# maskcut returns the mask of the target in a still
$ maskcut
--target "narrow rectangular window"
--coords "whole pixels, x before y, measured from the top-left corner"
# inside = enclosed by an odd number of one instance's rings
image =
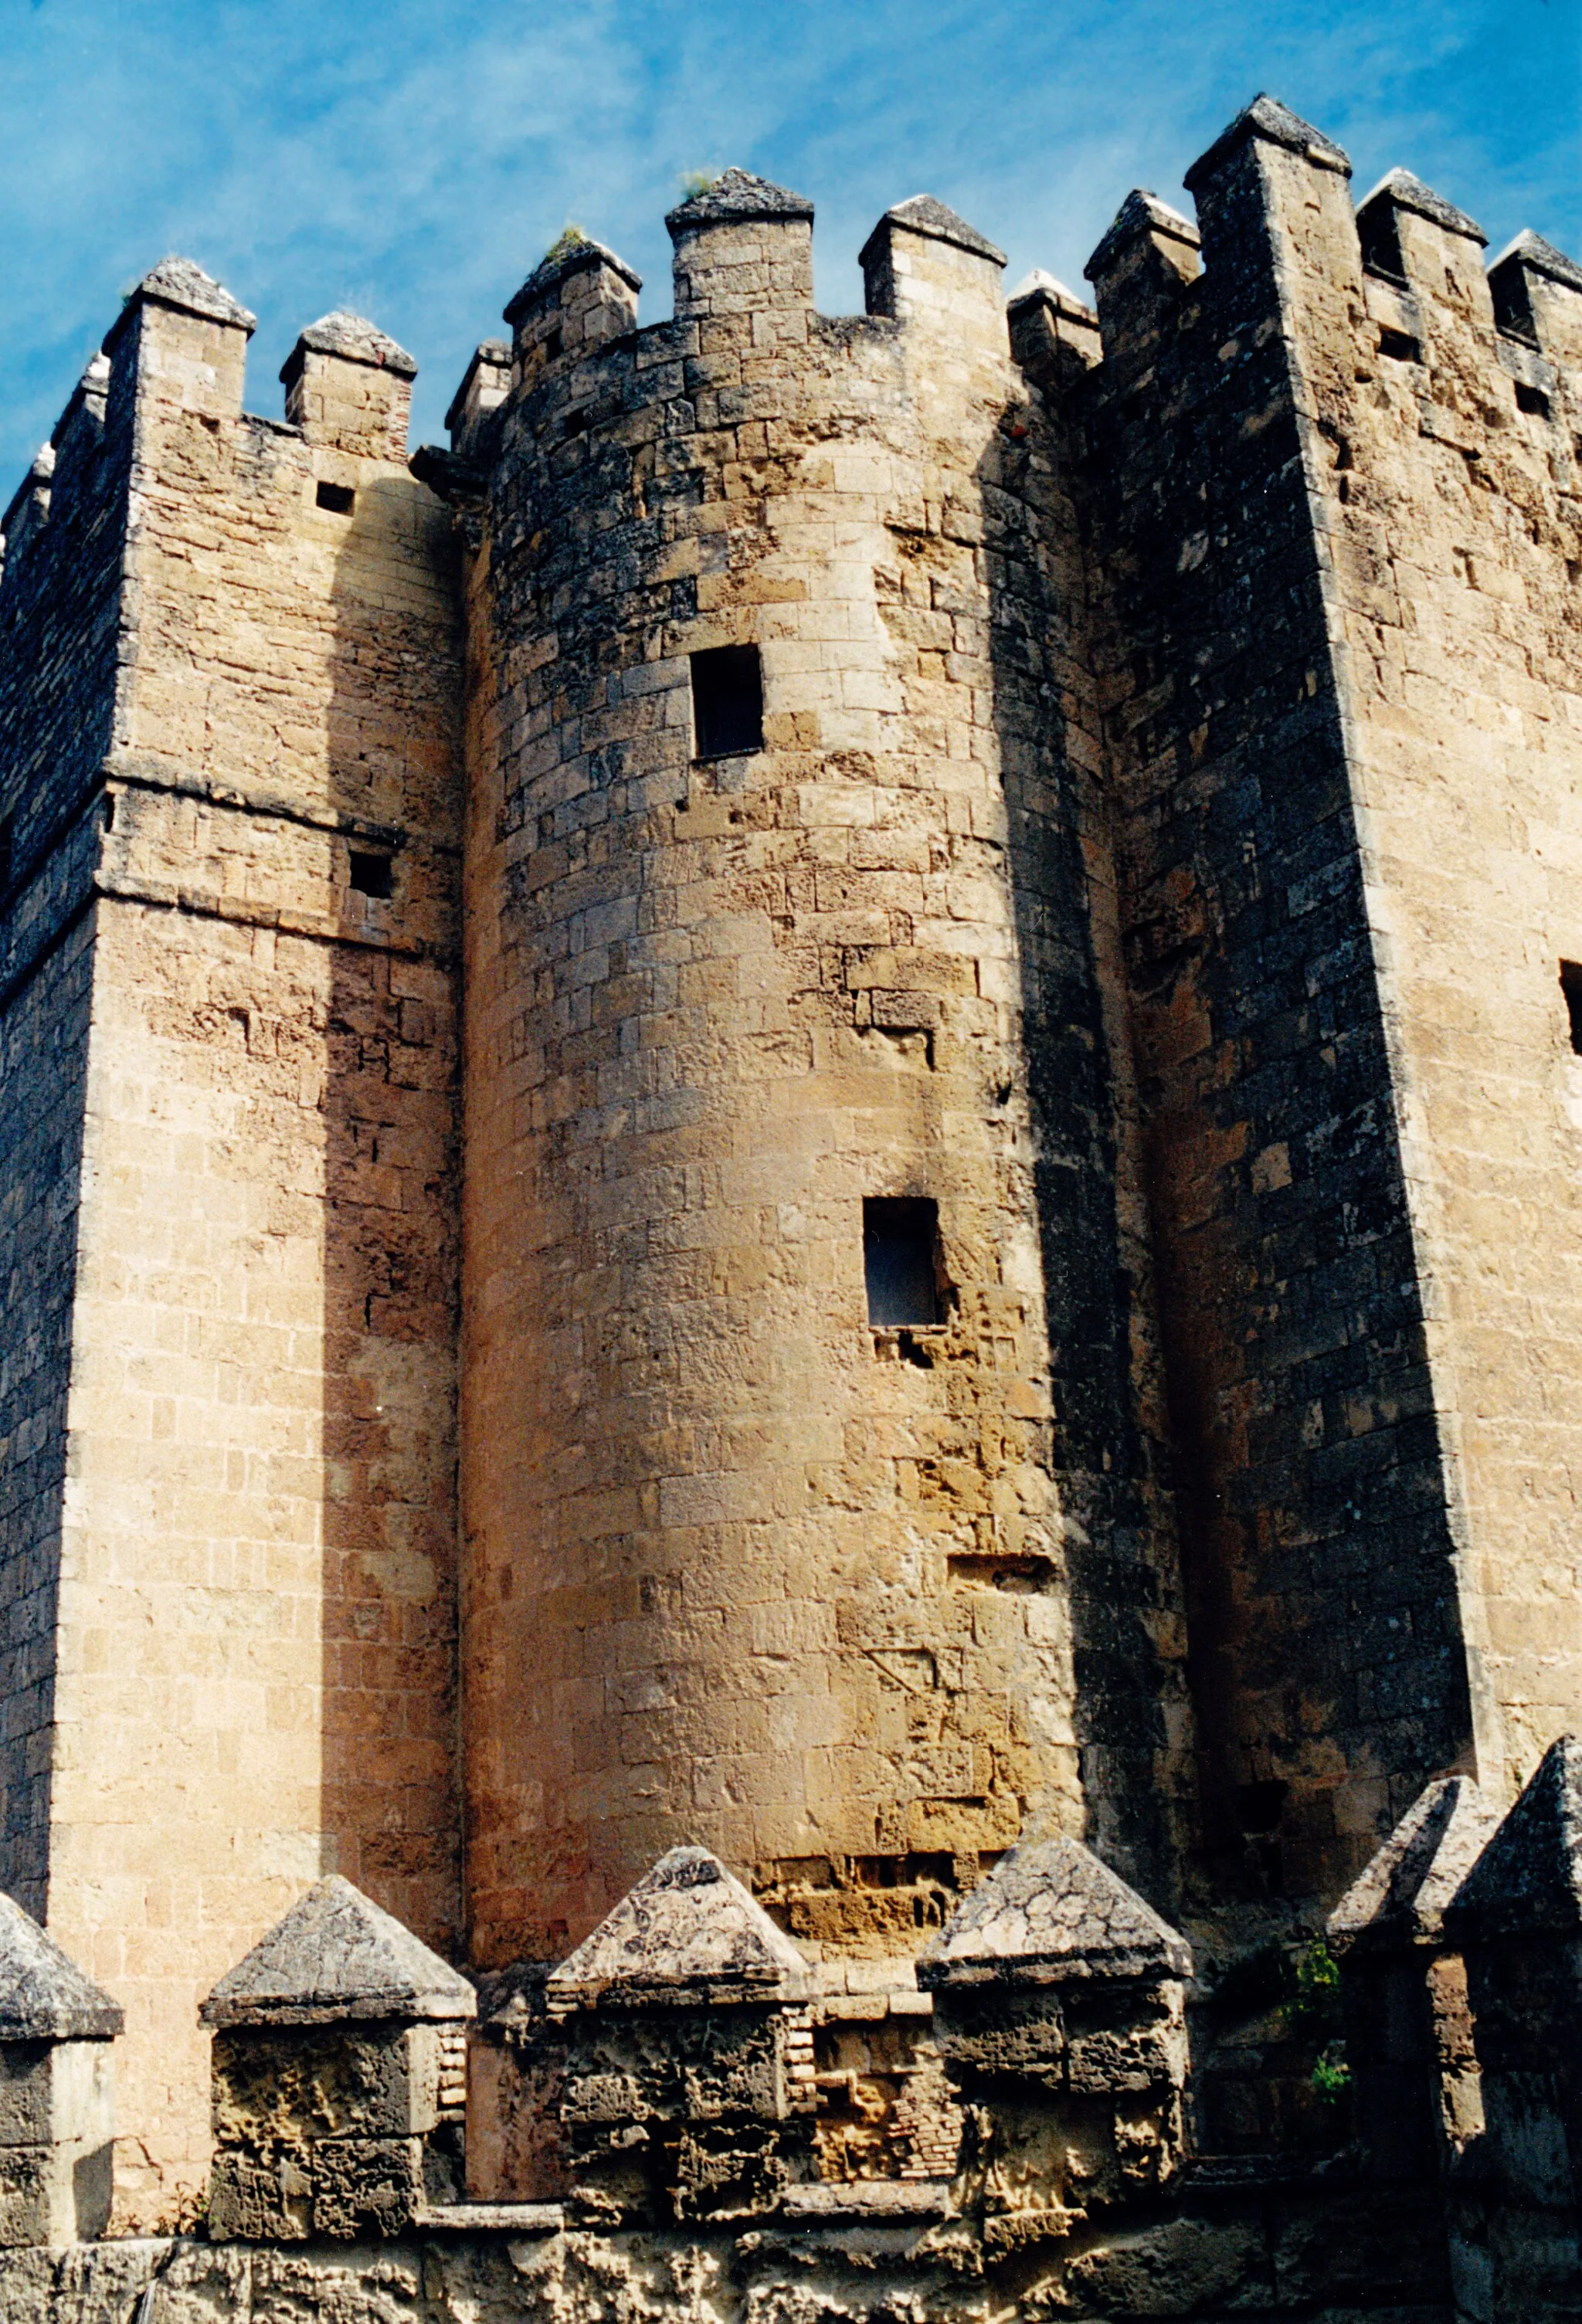
[[[1385,200],[1367,204],[1358,212],[1357,220],[1364,267],[1368,272],[1403,288],[1406,282],[1404,261],[1400,237],[1398,217],[1393,203]]]
[[[1570,1043],[1574,1052],[1582,1056],[1582,964],[1561,960],[1559,964],[1559,980],[1568,1010]]]
[[[353,488],[327,481],[319,481],[316,487],[316,504],[320,508],[338,514],[350,514],[354,510],[356,494]]]
[[[864,1201],[865,1265],[870,1326],[928,1326],[940,1322],[936,1253],[938,1245],[938,1205],[931,1198],[868,1198]]]
[[[389,899],[393,893],[393,862],[389,856],[354,851],[350,856],[350,886],[354,891],[375,899]]]
[[[1379,335],[1380,354],[1392,360],[1415,364],[1422,361],[1422,351],[1419,341],[1402,331],[1383,326]]]
[[[702,650],[690,655],[696,758],[708,759],[760,751],[763,746],[763,692],[759,650],[754,645]]]

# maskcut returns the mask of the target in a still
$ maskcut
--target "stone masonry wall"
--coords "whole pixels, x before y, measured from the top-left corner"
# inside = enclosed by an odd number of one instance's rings
[[[1428,1341],[1439,1424],[1464,1503],[1463,1586],[1487,1690],[1479,1770],[1495,1794],[1514,1791],[1582,1708],[1582,1571],[1575,1490],[1582,1465],[1582,1077],[1559,975],[1582,945],[1582,286],[1540,277],[1506,333],[1497,329],[1481,236],[1473,223],[1409,178],[1365,206],[1362,221],[1376,269],[1365,273],[1350,204],[1286,191],[1280,213],[1337,655],[1347,697],[1365,877],[1400,1093],[1408,1196],[1429,1296]]]
[[[1109,879],[1083,787],[1096,755],[1073,640],[1084,604],[1056,437],[1009,356],[996,254],[937,206],[904,205],[869,245],[871,316],[831,322],[811,312],[808,206],[748,181],[747,208],[677,213],[677,320],[636,332],[631,277],[597,249],[545,267],[515,302],[517,393],[458,443],[491,477],[475,565],[468,895],[468,1272],[464,1397],[470,1911],[478,1960],[564,1951],[665,1845],[697,1839],[749,1874],[794,1935],[830,1959],[909,1957],[981,1860],[1027,1830],[1104,1821],[1156,1893],[1176,1876],[1181,1646],[1170,1530],[1152,1492],[1126,1305],[1144,1307],[1133,1206],[1116,1192],[1117,1096],[1087,911]],[[865,1195],[937,1199],[948,1305],[935,1331],[873,1333],[865,1314],[861,1203]],[[749,641],[762,650],[764,750],[694,763],[688,654]]]
[[[117,591],[125,529],[125,466],[105,455],[102,364],[73,398],[54,437],[8,510],[0,621],[0,1065],[6,1099],[0,1114],[0,1305],[6,1321],[0,1359],[0,1597],[4,1609],[5,1673],[0,1725],[0,1883],[35,1914],[46,1910],[57,1590],[66,1452],[66,1406],[94,920],[91,874],[102,811],[97,772],[109,737],[116,669]]]
[[[1122,834],[1123,906],[1180,1481],[1211,1880],[1219,1898],[1332,1898],[1431,1775],[1464,1762],[1474,1747],[1473,1688],[1451,1488],[1425,1337],[1423,1260],[1407,1201],[1394,1080],[1348,762],[1347,707],[1332,653],[1317,540],[1324,518],[1306,463],[1283,255],[1287,220],[1345,195],[1344,157],[1274,106],[1275,134],[1242,124],[1196,170],[1205,256],[1188,221],[1133,196],[1093,262],[1106,358],[1095,378],[1096,506],[1105,511],[1118,624],[1106,684]]]
[[[49,1870],[50,1926],[122,1998],[120,2218],[146,2223],[200,2185],[207,2150],[207,2043],[194,2017],[198,1997],[324,1865],[339,1866],[434,1941],[455,1941],[459,1831],[455,1789],[454,1341],[458,1259],[454,954],[458,844],[456,612],[448,523],[395,453],[411,369],[319,355],[376,393],[307,401],[300,425],[255,420],[240,410],[246,318],[203,279],[138,298],[111,340],[110,431],[122,430],[133,470],[118,696],[97,873],[79,1279],[72,1323],[71,1473],[60,1607]],[[352,888],[353,851],[392,864],[389,900]]]

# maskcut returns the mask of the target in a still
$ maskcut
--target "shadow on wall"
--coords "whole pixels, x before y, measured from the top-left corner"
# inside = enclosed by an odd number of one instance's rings
[[[1053,394],[1045,415],[1020,401],[1008,406],[978,467],[991,595],[993,711],[1003,770],[1035,1146],[1034,1177],[1054,1391],[1054,1456],[1065,1514],[1078,1738],[1090,1843],[1163,1910],[1177,1909],[1190,1838],[1190,1765],[1184,1748],[1184,1674],[1161,1642],[1180,1635],[1172,1520],[1143,1416],[1142,1352],[1153,1335],[1138,1311],[1143,1254],[1122,1240],[1122,1175],[1129,1167],[1119,1133],[1124,1090],[1114,1051],[1126,1038],[1119,960],[1098,950],[1113,926],[1112,897],[1094,894],[1087,858],[1107,863],[1108,844],[1097,780],[1098,712],[1093,690],[1094,626],[1071,494],[1071,457]],[[1087,732],[1073,731],[1086,707]]]
[[[414,480],[358,466],[356,484],[319,503],[345,531],[336,559],[328,739],[330,809],[342,829],[330,842],[341,928],[321,1006],[319,1109],[324,1161],[323,1542],[321,1811],[325,1858],[428,1942],[453,1957],[460,1941],[460,1852],[457,1774],[458,1626],[456,1348],[459,1292],[459,1102],[457,991],[459,904],[460,742],[458,572],[449,517]]]
[[[56,1629],[66,1479],[67,1422],[92,994],[93,913],[68,919],[64,941],[51,944],[42,963],[24,962],[9,991],[0,982],[0,1298],[5,1317],[0,1356],[0,1633],[5,1653],[4,1722],[0,1734],[0,1886],[42,1923],[48,1904]]]

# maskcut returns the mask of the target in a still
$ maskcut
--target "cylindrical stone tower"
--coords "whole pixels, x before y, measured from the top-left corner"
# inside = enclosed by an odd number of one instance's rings
[[[1165,1796],[1180,1641],[1133,1375],[1142,1308],[1102,969],[1111,905],[1090,799],[1096,720],[1069,649],[1085,613],[1069,506],[1041,400],[1012,363],[996,250],[927,197],[888,213],[864,252],[870,313],[830,321],[812,310],[810,204],[735,171],[673,213],[675,320],[638,331],[634,276],[597,244],[560,245],[514,300],[512,383],[458,396],[457,473],[478,477],[472,577],[464,1489],[469,1895],[476,1960],[564,1952],[666,1846],[691,1839],[720,1852],[814,1950],[908,1954],[991,1855],[1029,1831],[1089,1830],[1129,1741],[1150,1803]]]

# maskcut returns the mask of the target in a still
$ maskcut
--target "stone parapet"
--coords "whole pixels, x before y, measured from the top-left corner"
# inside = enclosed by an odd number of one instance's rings
[[[101,2236],[109,2223],[113,2197],[114,2081],[112,2043],[124,2027],[123,2009],[79,1969],[36,1923],[8,1897],[0,1894],[0,2246],[12,2249],[36,2244],[68,2245]]]
[[[545,1983],[547,2050],[559,2052],[558,2111],[571,2215],[588,2222],[663,2224],[698,2218],[752,2217],[773,2210],[787,2186],[810,2176],[815,2094],[808,1965],[746,1891],[708,1850],[684,1846],[669,1851]]]
[[[1445,1911],[1497,1824],[1497,1812],[1467,1776],[1450,1776],[1429,1784],[1329,1916],[1326,1935],[1339,1961],[1353,2131],[1374,2172],[1384,2180],[1433,2180],[1484,2127],[1464,1963],[1445,1935]]]
[[[983,2214],[985,2244],[1003,2250],[1079,2229],[1087,2220],[1168,2189],[1187,2152],[1183,2104],[1188,2066],[1185,1989],[1193,1961],[1187,1941],[1087,1847],[1065,1836],[1010,1850],[919,1959],[919,1983],[934,1996],[936,2041],[967,2116],[957,2200]]]
[[[222,2239],[290,2241],[401,2233],[433,2201],[455,2199],[464,2175],[459,2126],[465,2101],[465,2028],[477,2008],[473,1987],[345,1880],[334,1875],[320,1881],[209,1994],[200,2014],[213,2030],[212,2116],[217,2149],[208,2196],[210,2232]]]

